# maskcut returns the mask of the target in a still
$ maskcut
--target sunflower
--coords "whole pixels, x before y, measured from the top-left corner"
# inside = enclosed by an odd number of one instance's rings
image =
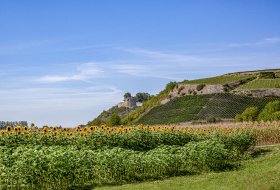
[[[87,132],[91,130],[87,127],[86,127],[82,130],[85,132]]]
[[[81,127],[79,125],[78,128],[77,126],[75,130],[78,132],[82,131],[81,130]]]
[[[50,130],[48,128],[44,128],[43,131],[45,133],[49,133]]]
[[[9,132],[12,132],[13,131],[13,127],[9,126],[8,125],[6,129],[8,133]]]
[[[28,129],[28,127],[26,126],[22,128],[24,129],[22,130],[27,131]]]
[[[0,134],[3,135],[5,134],[5,131],[3,130],[1,130]]]
[[[70,129],[68,128],[63,128],[62,130],[66,132],[70,131]]]
[[[55,137],[59,136],[59,132],[57,131],[55,131],[54,134],[54,136],[57,136]]]
[[[91,131],[95,130],[95,128],[96,127],[92,126],[89,128]]]
[[[84,133],[81,133],[82,138],[83,137],[86,137],[87,135],[87,134],[83,132]]]
[[[54,127],[53,129],[54,131],[58,131],[60,129],[58,127]]]
[[[20,126],[18,126],[13,129],[17,132],[18,132],[22,131],[22,127]]]
[[[72,132],[70,132],[66,135],[71,137],[74,136],[74,133]]]

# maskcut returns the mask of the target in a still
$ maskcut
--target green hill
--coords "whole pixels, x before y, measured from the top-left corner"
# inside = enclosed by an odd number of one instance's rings
[[[267,69],[269,70],[247,71],[227,74],[215,77],[192,80],[185,80],[181,82],[171,82],[167,84],[165,89],[155,96],[143,103],[143,106],[128,111],[125,109],[119,109],[116,107],[104,112],[94,120],[88,123],[89,125],[94,124],[105,123],[112,114],[117,112],[120,116],[123,124],[139,123],[150,124],[165,124],[198,120],[206,120],[210,118],[233,119],[235,115],[243,112],[247,107],[256,106],[262,109],[267,102],[280,99],[280,86],[280,69]],[[266,92],[259,93],[260,90],[266,90]],[[273,97],[263,97],[262,93],[266,96],[275,96]]]
[[[254,106],[258,107],[261,111],[268,102],[276,100],[280,100],[280,98],[274,97],[255,98],[246,96],[236,95],[228,93],[223,94],[202,95],[196,96],[186,96],[177,98],[171,101],[166,104],[155,107],[148,112],[139,119],[137,123],[148,124],[170,124],[174,123],[191,121],[200,120],[206,120],[210,118],[230,119],[234,118],[236,114],[242,113],[247,107]]]
[[[237,88],[236,90],[242,90],[259,89],[276,88],[280,88],[280,78],[275,78],[277,79],[256,79],[247,83],[248,84],[245,84]]]
[[[180,83],[185,84],[221,84],[223,85],[235,82],[242,80],[246,80],[250,78],[255,77],[253,74],[253,76],[243,75],[224,75],[215,77],[207,78],[206,78],[194,80],[186,80]]]

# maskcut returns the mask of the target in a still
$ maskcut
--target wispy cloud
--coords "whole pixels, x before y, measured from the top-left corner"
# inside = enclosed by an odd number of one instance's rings
[[[121,50],[134,54],[140,55],[151,58],[159,60],[169,61],[176,62],[180,62],[193,61],[197,60],[197,56],[188,55],[177,53],[169,52],[157,51],[140,48],[118,48]]]
[[[89,63],[84,63],[80,65],[78,65],[77,70],[77,74],[71,75],[49,75],[38,78],[38,79],[35,80],[39,82],[52,83],[58,82],[73,81],[85,81],[89,79],[101,76],[104,72],[96,63],[92,62],[87,62]]]
[[[280,42],[280,38],[278,37],[275,37],[271,38],[267,38],[256,42],[240,43],[231,43],[227,46],[232,47],[259,47],[263,46],[272,45],[279,44]]]

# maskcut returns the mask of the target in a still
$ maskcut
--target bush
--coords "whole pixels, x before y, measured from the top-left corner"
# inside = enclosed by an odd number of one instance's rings
[[[246,108],[242,114],[237,114],[235,118],[237,122],[238,121],[255,121],[257,119],[258,115],[259,112],[258,107],[250,107]]]
[[[275,73],[273,72],[260,72],[259,77],[261,79],[275,79],[276,77]]]
[[[179,95],[184,88],[184,86],[181,86],[178,90],[177,94]]]
[[[260,121],[267,121],[280,120],[279,114],[280,108],[280,101],[272,101],[274,102],[269,102],[265,107],[261,113],[259,114],[258,119]]]
[[[237,114],[235,117],[235,120],[239,122],[243,121],[241,114]]]
[[[212,117],[208,117],[207,119],[207,123],[215,123],[221,121],[221,119],[220,118]]]
[[[205,84],[199,84],[196,88],[197,91],[201,91],[205,86]]]
[[[174,82],[169,82],[166,86],[165,91],[169,92],[173,90],[177,85],[177,82],[173,81]]]
[[[116,113],[114,113],[109,119],[107,124],[110,126],[116,126],[121,124],[121,122],[120,124],[121,120],[120,116]]]

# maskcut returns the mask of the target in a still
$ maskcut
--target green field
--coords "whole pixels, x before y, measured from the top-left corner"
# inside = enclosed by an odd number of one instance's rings
[[[198,79],[198,80],[183,81],[182,84],[221,84],[223,85],[242,80],[245,80],[250,78],[253,76],[236,75],[224,75],[220,76],[209,78]]]
[[[138,120],[138,123],[149,124],[168,124],[181,122],[185,122],[195,120],[205,120],[212,117],[218,118],[222,118],[233,119],[236,115],[241,113],[248,107],[253,106],[257,106],[261,110],[268,102],[276,100],[280,100],[280,98],[264,97],[266,98],[256,98],[245,96],[236,95],[228,93],[219,94],[192,96],[188,96],[177,98],[167,103],[168,104],[158,106],[152,109]]]
[[[247,83],[248,84],[245,84],[237,88],[236,90],[244,90],[259,89],[276,88],[280,88],[280,78],[275,78],[277,79],[257,79]]]
[[[195,176],[177,177],[172,178],[160,181],[147,182],[143,183],[131,184],[119,186],[105,187],[96,188],[96,190],[162,190],[221,190],[266,190],[275,190],[280,189],[280,146],[273,147],[262,149],[269,151],[263,155],[251,160],[244,161],[241,169],[234,171],[214,173],[214,172]]]

